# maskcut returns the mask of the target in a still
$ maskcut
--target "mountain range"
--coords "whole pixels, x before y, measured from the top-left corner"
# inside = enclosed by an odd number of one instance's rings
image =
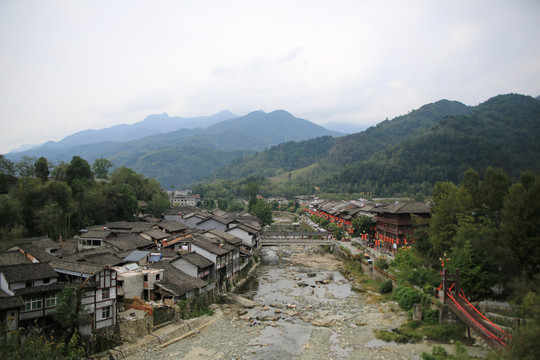
[[[21,160],[23,156],[38,157],[42,156],[51,162],[70,161],[76,154],[91,163],[97,158],[106,158],[112,161],[115,166],[126,166],[148,177],[155,177],[165,186],[188,184],[210,174],[218,168],[225,165],[237,156],[251,154],[277,144],[289,141],[297,141],[324,136],[342,136],[342,133],[331,131],[306,120],[298,118],[283,110],[277,110],[272,112],[255,111],[241,117],[226,110],[208,117],[185,118],[170,117],[166,114],[148,116],[145,120],[131,125],[119,125],[99,130],[85,130],[66,137],[58,142],[49,142],[25,151],[7,154],[6,157],[14,161]]]
[[[269,191],[276,195],[288,196],[303,193],[314,193],[318,191],[347,193],[360,192],[384,196],[428,194],[433,184],[438,181],[460,182],[463,172],[470,168],[482,174],[488,166],[501,168],[515,180],[522,171],[540,172],[540,99],[514,93],[496,96],[476,106],[468,106],[456,101],[442,100],[425,105],[404,115],[384,121],[363,131],[345,136],[294,116],[283,109],[271,112],[255,111],[243,116],[238,116],[226,111],[212,116],[186,119],[170,117],[166,114],[150,116],[140,123],[99,130],[88,130],[69,136],[57,143],[51,142],[27,151],[5,155],[15,161],[24,156],[45,156],[50,162],[69,161],[76,154],[91,163],[97,158],[108,158],[116,166],[126,166],[148,177],[156,177],[164,188],[185,186],[197,182],[210,182],[220,179],[235,181],[254,176],[270,179]]]

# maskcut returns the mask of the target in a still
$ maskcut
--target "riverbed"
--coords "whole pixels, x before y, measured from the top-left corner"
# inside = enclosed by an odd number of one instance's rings
[[[248,280],[238,291],[239,296],[228,304],[219,305],[212,324],[193,335],[163,348],[147,347],[137,356],[129,359],[244,359],[249,360],[274,359],[420,359],[422,352],[431,352],[432,343],[402,344],[386,343],[375,338],[374,330],[398,328],[406,319],[406,315],[395,302],[381,302],[378,294],[363,290],[361,285],[344,277],[340,271],[342,262],[330,254],[323,253],[314,248],[307,252],[302,248],[289,248],[281,257],[274,248],[264,248],[261,264],[254,277]],[[479,347],[467,347],[468,354],[476,356],[485,356],[486,349]],[[442,344],[452,354],[454,346]]]

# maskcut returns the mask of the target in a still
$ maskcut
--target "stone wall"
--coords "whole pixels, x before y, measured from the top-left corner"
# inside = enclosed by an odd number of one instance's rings
[[[118,323],[118,331],[120,338],[123,342],[133,342],[139,339],[153,331],[153,316],[147,316],[141,319],[125,320]]]

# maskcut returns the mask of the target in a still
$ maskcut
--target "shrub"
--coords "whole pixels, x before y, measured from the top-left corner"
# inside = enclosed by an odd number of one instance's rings
[[[379,292],[382,294],[386,294],[392,292],[393,288],[393,284],[391,280],[387,280],[383,282],[382,282],[379,288]]]
[[[389,268],[389,265],[387,260],[385,259],[377,258],[374,263],[374,266],[380,269],[385,270]]]
[[[422,299],[422,293],[414,288],[401,285],[397,287],[395,291],[393,297],[404,310],[408,310],[412,309],[414,303],[420,303]]]
[[[465,329],[464,325],[460,324],[439,324],[426,326],[425,325],[423,333],[431,340],[436,341],[448,341],[452,339],[463,339],[465,336]]]

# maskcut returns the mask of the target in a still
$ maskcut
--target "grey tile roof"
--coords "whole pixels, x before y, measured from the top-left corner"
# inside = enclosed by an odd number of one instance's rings
[[[192,239],[191,244],[199,247],[211,253],[215,254],[219,256],[227,254],[229,251],[212,243],[207,239],[203,237],[199,236],[194,236]]]
[[[152,241],[135,234],[124,234],[117,237],[114,237],[110,239],[105,240],[106,243],[122,251],[129,250],[133,250],[146,247],[153,245]]]
[[[19,308],[23,306],[24,306],[24,302],[22,298],[19,296],[12,296],[8,294],[1,290],[0,291],[0,310],[13,309]]]
[[[191,206],[186,206],[178,206],[167,209],[165,212],[166,215],[173,215],[184,214],[184,215],[198,210],[198,208]]]
[[[79,262],[63,260],[57,260],[50,261],[50,266],[56,271],[61,273],[72,272],[88,276],[89,275],[94,275],[99,272],[106,268],[106,266],[97,265],[86,262]]]
[[[169,235],[157,229],[148,229],[150,230],[145,230],[143,233],[148,235],[153,239],[159,240],[164,239],[166,239]]]
[[[32,262],[24,256],[21,252],[17,250],[12,251],[0,252],[0,267],[10,265],[27,264]]]
[[[58,281],[56,282],[39,286],[25,288],[19,289],[14,290],[15,295],[19,296],[23,296],[42,293],[51,292],[58,292],[62,290],[66,285],[66,283],[64,282]]]
[[[156,226],[163,229],[169,233],[187,230],[187,226],[177,221],[172,220],[174,221],[164,221],[158,222],[157,221]]]
[[[115,266],[123,264],[125,261],[121,258],[115,254],[111,253],[105,253],[103,254],[91,254],[84,256],[84,260],[89,263],[97,265],[108,266]]]
[[[80,235],[77,237],[84,239],[104,239],[114,233],[110,230],[89,230],[86,232],[84,232]]]
[[[207,286],[206,282],[197,278],[195,278],[185,273],[173,266],[168,262],[159,262],[151,265],[152,268],[159,269],[164,269],[164,279],[156,282],[156,285],[170,292],[179,297],[181,297],[187,293],[196,289],[201,289]]]
[[[18,244],[19,248],[23,250],[27,253],[31,255],[41,262],[46,262],[51,260],[55,258],[55,256],[50,254],[43,249],[39,247],[32,243],[25,243],[23,244]]]
[[[219,229],[213,229],[208,231],[203,235],[205,235],[210,234],[214,236],[216,236],[223,239],[228,243],[235,246],[237,245],[241,245],[242,243],[242,239],[238,237]]]
[[[379,213],[410,213],[414,214],[425,213],[430,213],[430,206],[422,202],[397,202],[392,204],[391,204],[377,208],[372,211]]]
[[[0,267],[0,272],[5,276],[7,283],[13,283],[31,281],[40,279],[51,278],[57,278],[58,274],[54,270],[48,263],[31,263],[29,264],[23,264],[7,266]]]
[[[153,222],[128,222],[124,221],[122,222],[109,222],[105,225],[108,229],[113,230],[124,230],[128,231],[132,233],[139,233],[152,228],[156,224]]]
[[[148,251],[133,251],[131,254],[124,258],[124,260],[129,262],[130,261],[137,262],[141,260],[147,256],[149,256],[150,252]]]
[[[186,260],[192,264],[195,265],[200,268],[204,268],[215,265],[214,264],[211,260],[210,260],[197,253],[192,251],[193,252],[188,252],[180,255],[180,257]]]
[[[54,248],[58,249],[60,248],[60,244],[54,241],[47,236],[40,236],[42,237],[27,238],[23,239],[22,243],[31,243],[40,248],[45,250],[50,248]]]

